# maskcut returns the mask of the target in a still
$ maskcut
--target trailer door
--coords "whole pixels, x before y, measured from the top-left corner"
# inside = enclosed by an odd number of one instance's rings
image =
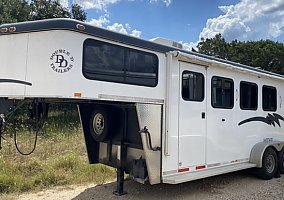
[[[205,155],[206,145],[206,80],[206,67],[190,63],[180,62],[180,84],[179,107],[179,168],[182,168],[191,166],[204,165],[206,157]]]

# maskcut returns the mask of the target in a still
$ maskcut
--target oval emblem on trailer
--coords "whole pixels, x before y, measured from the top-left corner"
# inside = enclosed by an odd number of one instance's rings
[[[53,70],[58,73],[63,73],[67,72],[73,68],[74,64],[74,58],[70,52],[64,49],[59,49],[55,51],[54,51],[51,56],[50,59],[51,62],[50,65],[52,69]]]

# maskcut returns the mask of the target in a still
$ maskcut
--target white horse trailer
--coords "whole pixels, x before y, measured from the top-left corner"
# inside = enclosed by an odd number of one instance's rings
[[[175,184],[253,167],[258,175],[265,179],[270,179],[284,172],[284,117],[283,99],[284,95],[284,76],[243,65],[187,51],[180,48],[180,44],[160,39],[148,41],[99,28],[78,21],[66,19],[53,19],[40,21],[0,25],[0,116],[2,126],[6,118],[18,107],[24,103],[33,103],[39,119],[44,115],[45,105],[54,102],[72,102],[78,105],[90,164],[101,163],[118,168],[118,194],[123,194],[123,182],[124,172],[137,181],[142,183],[149,180],[150,184],[166,183]]]

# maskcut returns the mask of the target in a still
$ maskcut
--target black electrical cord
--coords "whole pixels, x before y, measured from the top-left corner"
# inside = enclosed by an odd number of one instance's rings
[[[34,99],[33,103],[31,104],[33,105],[32,108],[34,112],[35,112],[33,117],[35,118],[35,125],[34,123],[35,128],[31,130],[35,132],[35,138],[33,147],[31,151],[27,153],[22,152],[19,148],[17,142],[17,133],[15,125],[15,116],[13,117],[14,131],[14,143],[17,150],[20,154],[26,156],[30,155],[35,151],[37,143],[38,138],[38,134],[44,123],[46,111],[46,105],[43,101],[43,100]],[[39,109],[39,105],[43,106],[42,107],[42,111],[40,114]]]
[[[4,114],[0,114],[0,151],[2,148],[2,139],[6,141],[6,140],[3,136],[4,131],[5,133],[6,127],[6,122]]]
[[[38,135],[38,131],[35,132],[35,136],[34,145],[31,151],[27,153],[22,152],[19,148],[17,142],[17,133],[14,127],[14,143],[17,150],[20,154],[26,156],[30,155],[35,151],[37,142]]]
[[[2,148],[2,137],[5,141],[5,139],[2,135],[4,131],[4,127],[3,129],[4,124],[3,119],[0,119],[0,151]]]

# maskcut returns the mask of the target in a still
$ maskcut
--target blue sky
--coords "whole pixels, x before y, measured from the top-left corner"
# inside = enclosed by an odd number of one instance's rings
[[[87,21],[94,25],[145,39],[149,39],[157,37],[161,37],[184,43],[185,46],[195,46],[201,37],[208,38],[214,37],[217,33],[221,33],[226,40],[230,41],[235,39],[245,41],[251,40],[270,39],[276,41],[284,42],[284,0],[59,0],[63,5],[67,6],[71,3],[77,3],[86,9],[88,18]]]
[[[124,24],[130,24],[131,27],[142,31],[142,37],[147,38],[151,38],[159,36],[175,40],[192,41],[196,41],[209,16],[219,16],[221,13],[216,2],[212,3],[206,7],[202,6],[207,4],[208,0],[186,1],[177,0],[173,2],[168,6],[161,2],[152,3],[143,1],[136,1],[132,2],[126,1],[113,5],[108,8],[110,19],[110,23],[114,23],[116,22]],[[97,18],[104,13],[100,12],[92,12],[88,11],[88,19]]]

